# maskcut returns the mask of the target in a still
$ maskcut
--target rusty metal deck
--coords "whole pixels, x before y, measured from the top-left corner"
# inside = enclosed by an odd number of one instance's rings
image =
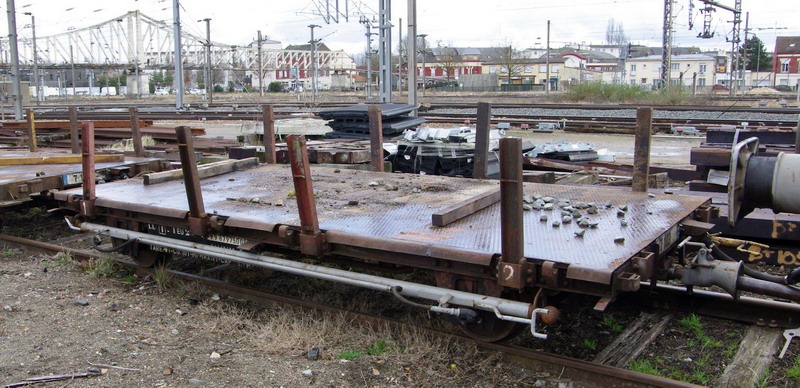
[[[376,239],[401,240],[475,253],[489,257],[501,252],[499,202],[445,227],[432,227],[431,214],[498,187],[497,181],[403,174],[376,173],[314,166],[312,173],[321,229],[339,234],[357,235]],[[703,197],[662,194],[654,197],[624,189],[593,186],[569,186],[525,183],[524,193],[598,204],[599,213],[587,216],[599,227],[587,229],[583,237],[575,237],[574,232],[582,229],[575,221],[554,228],[551,221],[561,217],[561,209],[524,211],[525,256],[530,259],[545,260],[569,265],[571,269],[608,275],[657,239],[671,238],[664,235],[693,211],[709,200]],[[203,179],[201,185],[207,213],[232,217],[229,221],[257,225],[260,230],[272,231],[277,224],[300,225],[289,166],[281,165],[265,165],[256,168]],[[145,187],[139,178],[97,186],[97,206],[183,218],[188,210],[183,183],[178,180]],[[627,206],[627,226],[622,226],[617,214],[618,206]],[[77,190],[56,193],[56,198],[64,201],[70,193],[81,194]],[[547,223],[539,221],[541,213],[549,215]],[[603,206],[608,200],[614,205],[608,209]],[[615,242],[616,237],[624,237],[624,243]]]

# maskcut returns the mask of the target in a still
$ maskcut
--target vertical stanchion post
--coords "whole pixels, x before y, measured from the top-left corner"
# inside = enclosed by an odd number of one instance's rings
[[[204,208],[204,204],[200,185],[190,126],[178,126],[176,130],[177,139],[184,180],[185,187],[189,208],[189,228],[191,234],[198,236],[205,236],[207,223],[206,224],[207,215]]]
[[[301,253],[308,255],[321,256],[325,251],[325,237],[320,231],[319,227],[316,204],[313,190],[305,136],[299,135],[289,135],[287,139],[288,151],[295,193],[301,225],[300,248]]]
[[[522,273],[522,266],[525,262],[524,250],[523,204],[522,143],[521,138],[502,138],[500,142],[500,166],[501,222],[501,262],[498,271],[499,285],[520,288],[524,285],[526,275]]]
[[[262,108],[262,115],[264,132],[263,135],[263,140],[265,148],[265,163],[269,164],[273,164],[277,163],[276,157],[275,140],[275,119],[273,105],[264,105]]]
[[[383,138],[382,117],[381,108],[377,105],[373,105],[368,108],[369,127],[370,135],[370,150],[372,170],[378,172],[384,172]]]
[[[652,129],[652,108],[637,108],[637,123],[635,135],[634,164],[632,182],[632,190],[635,192],[647,192],[648,186],[650,152]]]
[[[145,157],[144,148],[142,142],[142,138],[139,123],[138,109],[135,107],[130,107],[129,110],[131,126],[132,134],[132,141],[134,149],[134,153],[136,157]]]
[[[488,163],[488,158],[490,139],[490,129],[491,107],[489,103],[479,102],[477,106],[476,138],[475,147],[475,151],[473,161],[473,172],[472,177],[478,179],[484,179],[487,177]]]
[[[36,132],[34,112],[33,109],[28,109],[27,112],[28,136],[29,142],[29,148],[30,152],[37,152],[38,148],[36,136]]]
[[[139,127],[139,110],[134,107],[131,107],[127,109],[131,116],[131,138],[133,142],[133,154],[140,158],[144,156],[144,146],[142,146],[142,133]]]
[[[83,197],[80,203],[81,214],[85,216],[93,216],[93,206],[96,195],[96,190],[95,147],[94,126],[93,122],[83,122],[81,126],[82,138],[81,146],[82,150],[82,181]]]
[[[524,235],[522,199],[523,193],[522,152],[522,142],[520,138],[502,138],[500,142],[500,174],[501,214],[501,261],[498,271],[498,280],[500,285],[509,287],[522,288],[527,276],[523,274],[524,254]]]
[[[74,106],[70,106],[69,109],[70,133],[71,149],[73,154],[80,154],[81,150],[79,140],[78,124],[77,113],[77,108]]]

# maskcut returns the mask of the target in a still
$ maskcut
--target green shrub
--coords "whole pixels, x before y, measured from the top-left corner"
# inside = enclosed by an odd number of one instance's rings
[[[277,81],[272,81],[274,82],[269,83],[267,90],[269,92],[275,93],[277,92],[281,92],[282,90],[282,85],[281,83]]]

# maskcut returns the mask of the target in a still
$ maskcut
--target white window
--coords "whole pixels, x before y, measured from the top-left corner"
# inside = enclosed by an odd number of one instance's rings
[[[680,64],[678,63],[672,63],[671,66],[671,70],[680,70]]]
[[[531,73],[532,71],[532,66],[528,65],[526,66],[525,67],[525,73]]]
[[[703,63],[704,64],[699,64],[699,69],[698,71],[700,74],[704,74],[706,72],[707,64]]]
[[[631,79],[630,82],[631,86],[636,86],[636,81],[635,79]]]
[[[706,84],[706,79],[704,78],[699,78],[698,81],[698,86],[705,86]]]
[[[635,64],[631,64],[630,66],[630,70],[631,72],[635,72],[636,70],[637,65]]]
[[[539,71],[540,73],[544,73],[547,72],[547,65],[540,65],[539,67]]]
[[[496,71],[496,67],[494,66],[490,66],[489,69],[489,73],[495,73]]]
[[[786,60],[782,60],[781,64],[781,68],[780,71],[783,72],[789,72],[789,61],[788,59]]]
[[[677,86],[679,84],[679,80],[677,79],[672,79],[671,78],[670,83],[673,86]]]
[[[558,65],[552,65],[551,68],[552,68],[552,72],[557,73],[559,72],[560,68],[560,66]]]

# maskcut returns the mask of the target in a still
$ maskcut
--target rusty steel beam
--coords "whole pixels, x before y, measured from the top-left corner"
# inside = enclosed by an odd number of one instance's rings
[[[83,196],[80,204],[81,210],[81,214],[88,217],[92,216],[94,212],[94,201],[96,197],[96,183],[95,156],[95,147],[94,126],[94,122],[82,122],[82,140],[81,144],[82,150],[82,184]]]
[[[637,108],[637,123],[635,136],[634,153],[634,160],[632,184],[632,190],[635,192],[647,192],[648,186],[648,182],[652,128],[652,116],[653,112],[652,108]]]
[[[130,107],[129,110],[131,124],[132,136],[132,141],[134,149],[134,153],[136,157],[144,157],[144,148],[142,142],[142,137],[139,124],[139,120],[138,109],[135,107]]]
[[[70,134],[71,150],[73,154],[81,154],[81,149],[79,143],[79,138],[77,112],[77,108],[74,106],[70,106],[69,109]]]
[[[523,196],[522,143],[521,138],[502,138],[500,142],[500,164],[501,250],[501,262],[498,273],[500,285],[518,288],[523,288],[526,276],[522,272],[522,265],[525,261],[524,254],[524,238],[522,197]]]
[[[28,109],[27,112],[28,136],[29,144],[29,152],[37,152],[38,148],[36,136],[36,132],[34,112],[33,109]]]
[[[190,126],[180,126],[176,128],[177,141],[184,179],[185,188],[189,207],[189,227],[191,233],[195,235],[205,235],[206,229],[206,221],[207,215],[204,208],[204,204],[200,185]]]
[[[309,162],[305,135],[290,135],[286,138],[289,151],[290,163],[301,226],[300,247],[301,253],[316,256],[322,255],[325,251],[325,236],[320,232]]]
[[[445,226],[470,215],[475,213],[500,201],[500,192],[496,189],[492,189],[484,193],[480,194],[454,205],[436,212],[432,214],[432,225],[439,227]]]
[[[381,108],[376,105],[371,105],[368,110],[370,137],[370,144],[371,166],[373,171],[380,172],[384,172],[383,155],[383,138],[382,119]]]
[[[262,108],[262,116],[264,132],[263,135],[263,141],[265,148],[265,163],[269,164],[273,164],[277,163],[276,154],[275,131],[275,117],[274,110],[272,105],[264,105]]]
[[[488,163],[488,156],[490,141],[490,130],[491,108],[490,103],[480,102],[477,105],[476,138],[475,147],[475,152],[473,160],[473,172],[472,177],[478,179],[484,179],[487,177]]]

